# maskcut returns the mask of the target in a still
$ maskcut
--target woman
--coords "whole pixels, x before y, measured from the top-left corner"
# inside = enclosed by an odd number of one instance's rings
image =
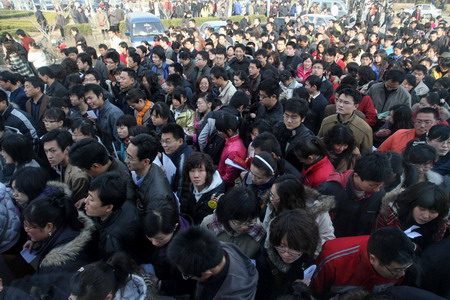
[[[200,224],[205,216],[212,214],[217,205],[218,198],[225,190],[225,185],[218,171],[217,172],[211,158],[206,154],[198,152],[193,152],[186,160],[183,170],[184,176],[187,180],[189,187],[184,189],[182,195],[180,202],[180,211],[190,216],[193,220],[195,224]]]
[[[2,143],[2,147],[1,154],[5,160],[6,164],[10,164],[14,165],[15,170],[13,171],[15,172],[24,167],[41,167],[34,159],[35,155],[30,139],[20,134],[12,134],[6,137],[5,137]]]
[[[187,95],[185,89],[181,87],[176,87],[172,94],[172,102],[171,109],[174,115],[175,123],[179,125],[191,136],[194,134],[194,117],[195,113],[194,112],[189,105]]]
[[[401,191],[410,186],[417,183],[419,175],[417,169],[406,161],[402,155],[393,151],[384,152],[387,156],[390,162],[394,175],[391,179],[384,183],[384,188],[386,193],[393,192]]]
[[[173,118],[172,112],[171,112],[169,107],[166,103],[162,102],[158,102],[153,105],[153,106],[150,113],[152,122],[151,127],[149,123],[148,122],[148,126],[155,130],[155,132],[159,135],[161,135],[161,127],[169,123],[173,123],[175,122]]]
[[[277,168],[277,161],[273,158],[271,154],[263,151],[259,153],[252,158],[251,163],[249,170],[244,177],[242,181],[243,186],[251,188],[255,194],[259,202],[263,202],[262,200],[270,189],[273,183],[278,175]]]
[[[306,79],[310,76],[312,72],[312,68],[313,56],[307,53],[303,53],[301,56],[302,60],[303,58],[303,63],[301,64],[297,70],[296,74],[297,76],[297,80],[303,84],[305,83]]]
[[[6,53],[5,61],[10,71],[14,73],[17,73],[25,77],[30,77],[34,75],[32,71],[27,62],[20,57],[17,47],[10,41],[5,41],[4,43],[3,41],[3,46]]]
[[[413,116],[415,116],[418,111],[423,108],[427,107],[431,107],[437,110],[439,114],[439,124],[443,124],[448,125],[447,119],[448,121],[450,118],[450,113],[447,107],[447,102],[446,104],[445,99],[441,99],[441,98],[437,92],[431,92],[421,97],[419,102],[412,106]]]
[[[116,121],[116,128],[119,139],[116,143],[114,148],[116,156],[124,163],[127,155],[126,150],[129,144],[130,140],[130,136],[129,129],[137,125],[135,117],[127,114],[120,116]]]
[[[326,40],[322,40],[317,44],[316,49],[312,54],[313,59],[315,60],[319,60],[324,58],[325,52],[329,45],[328,41]]]
[[[12,195],[19,206],[24,207],[31,201],[47,194],[53,190],[51,186],[53,182],[48,182],[49,178],[49,175],[45,169],[38,167],[25,167],[15,172],[11,179],[11,189]]]
[[[318,186],[327,179],[329,175],[335,172],[334,167],[329,158],[329,155],[323,142],[319,138],[315,137],[311,139],[301,143],[297,143],[294,148],[294,152],[299,162],[303,164],[302,172],[304,184],[314,188]]]
[[[194,101],[198,99],[199,95],[202,94],[206,93],[208,94],[210,93],[212,88],[212,84],[209,76],[202,76],[200,77],[199,77],[196,83],[195,92],[193,99]]]
[[[323,141],[326,147],[330,154],[330,159],[336,171],[340,172],[341,171],[349,170],[354,168],[356,161],[360,156],[359,150],[355,144],[355,139],[352,131],[347,125],[343,124],[337,124],[325,133]]]
[[[381,145],[381,143],[398,130],[401,129],[410,129],[414,127],[412,113],[412,109],[407,105],[399,104],[393,106],[390,110],[390,114],[385,118],[385,123],[378,131],[374,133],[374,145],[377,146]]]
[[[48,132],[54,129],[62,129],[69,128],[70,126],[70,120],[66,118],[66,115],[63,110],[56,108],[51,108],[47,110],[46,110],[44,114],[43,121],[45,127],[47,132]]]
[[[439,124],[432,127],[431,128],[428,133],[426,139],[427,144],[433,147],[437,151],[438,157],[433,170],[443,176],[450,175],[450,156],[449,152],[450,148],[450,127],[447,125]]]
[[[393,194],[382,202],[386,203],[381,209],[375,225],[375,229],[389,226],[398,228],[404,231],[408,230],[412,233],[407,234],[416,245],[416,252],[424,249],[433,243],[442,240],[447,227],[445,219],[448,212],[448,195],[440,188],[436,184],[429,182],[421,182],[410,187],[401,193]]]
[[[243,92],[250,97],[251,96],[250,94],[248,85],[249,81],[248,75],[243,71],[235,71],[233,77],[233,83],[237,91],[239,91]]]
[[[417,86],[416,81],[417,81],[415,76],[411,74],[407,74],[404,81],[402,82],[402,86],[406,89],[411,96],[411,104],[413,105],[417,103],[418,103],[419,99],[416,93],[415,88]]]
[[[73,273],[86,263],[91,261],[91,257],[87,251],[87,247],[91,240],[95,227],[92,220],[82,213],[77,211],[71,198],[60,190],[56,190],[48,196],[32,201],[25,209],[23,214],[24,220],[23,226],[29,237],[29,241],[23,246],[36,256],[37,268],[33,287],[39,287],[33,289],[39,297],[46,294],[51,298],[56,299],[64,299],[69,296],[68,275]]]
[[[256,297],[255,299],[278,299],[279,296],[290,292],[295,281],[304,279],[304,271],[310,266],[314,264],[314,253],[320,240],[318,228],[313,218],[304,210],[298,209],[285,211],[275,218],[270,225],[270,233],[259,256],[256,261],[256,265],[259,275]]]
[[[265,237],[266,231],[259,220],[260,208],[260,203],[250,189],[242,187],[238,187],[229,191],[221,197],[217,204],[217,208],[212,215],[205,217],[201,225],[207,228],[214,233],[221,242],[228,242],[233,243],[238,246],[243,253],[248,257],[252,259],[256,258],[260,248],[261,241]]]
[[[229,113],[225,113],[220,115],[215,124],[216,128],[219,133],[225,140],[225,145],[221,154],[217,169],[224,182],[227,187],[233,187],[235,179],[239,178],[240,171],[239,169],[226,163],[227,159],[235,163],[240,164],[245,160],[247,152],[244,142],[246,134],[245,129],[240,129],[242,120],[237,118]]]
[[[272,127],[271,123],[266,120],[262,119],[259,120],[254,122],[249,126],[249,130],[251,142],[248,147],[247,152],[247,158],[254,157],[255,153],[255,150],[253,146],[253,142],[256,137],[265,132],[272,133]]]
[[[282,66],[280,56],[277,51],[273,51],[269,53],[267,57],[267,61],[279,71],[283,71],[284,69],[283,64]]]
[[[149,252],[147,263],[152,263],[157,280],[157,287],[161,295],[172,296],[179,296],[194,293],[196,282],[192,280],[185,281],[177,267],[170,263],[167,257],[167,249],[172,239],[179,231],[187,229],[191,226],[190,218],[181,216],[178,212],[178,207],[175,199],[154,199],[144,216],[142,224],[145,236],[151,242],[152,246]]]
[[[28,62],[33,64],[33,65],[36,70],[43,66],[47,66],[51,65],[46,54],[41,48],[41,46],[33,42],[31,43],[30,44],[30,49],[28,53]]]
[[[118,252],[108,259],[100,261],[81,267],[72,277],[70,281],[70,295],[69,300],[96,300],[119,299],[134,299],[139,300],[154,299],[156,292],[156,287],[144,280],[148,277],[124,252]]]
[[[374,63],[373,65],[377,68],[379,76],[377,77],[381,79],[382,79],[389,66],[388,62],[387,61],[387,57],[388,57],[385,50],[381,49],[378,50],[374,52]]]
[[[210,112],[215,109],[214,100],[210,95],[210,94],[205,93],[201,93],[202,94],[199,94],[196,102],[197,106],[197,109],[195,113],[194,120],[194,131],[195,133],[193,139],[194,143],[198,142],[197,141],[197,134],[200,127],[201,127],[206,115]]]
[[[105,11],[100,7],[97,9],[96,22],[103,36],[106,36],[109,28],[110,27],[109,24],[108,17]]]

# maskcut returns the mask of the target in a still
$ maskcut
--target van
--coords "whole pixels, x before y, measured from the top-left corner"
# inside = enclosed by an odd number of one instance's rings
[[[133,47],[139,46],[142,41],[147,41],[151,44],[154,44],[154,36],[163,34],[165,30],[160,18],[150,13],[142,13],[130,13],[126,15],[125,26],[125,35],[128,36]]]
[[[345,3],[339,0],[311,0],[309,6],[310,7],[314,4],[316,4],[322,7],[320,10],[323,11],[328,8],[331,12],[331,8],[334,3],[336,4],[339,10],[337,18],[338,17],[339,18],[348,14],[348,11],[346,6]]]

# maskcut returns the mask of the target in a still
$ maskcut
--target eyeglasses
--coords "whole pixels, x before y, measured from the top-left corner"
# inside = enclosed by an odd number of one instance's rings
[[[295,257],[299,257],[302,256],[303,252],[292,250],[286,247],[273,247],[280,253],[278,254],[282,254],[287,253],[287,254]]]
[[[230,221],[235,227],[240,228],[241,228],[246,226],[251,227],[257,224],[257,219],[254,219],[246,222],[241,222],[234,220],[230,220]]]
[[[126,155],[126,160],[131,161],[139,161],[139,158],[134,158],[128,155]]]
[[[385,265],[383,264],[380,264],[393,275],[395,276],[403,273],[413,265],[413,263],[412,263],[407,266],[402,268],[397,268],[392,270]]]
[[[431,125],[435,122],[431,120],[423,120],[417,119],[414,122],[417,124],[419,124]]]

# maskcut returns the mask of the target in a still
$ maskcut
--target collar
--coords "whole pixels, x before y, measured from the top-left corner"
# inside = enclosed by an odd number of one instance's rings
[[[224,232],[233,237],[237,237],[241,235],[243,235],[235,232],[231,232],[225,229],[225,228],[219,221],[215,212],[214,211],[212,222],[207,225],[208,229],[212,230],[217,236],[221,233]],[[265,230],[260,222],[258,222],[248,230],[245,234],[249,235],[249,236],[257,242],[260,242],[265,235],[266,234],[266,230]]]
[[[342,124],[346,124],[346,125],[350,123],[354,120],[356,116],[355,112],[353,112],[352,115],[346,118],[342,118],[340,114],[337,114],[337,118],[338,122]]]

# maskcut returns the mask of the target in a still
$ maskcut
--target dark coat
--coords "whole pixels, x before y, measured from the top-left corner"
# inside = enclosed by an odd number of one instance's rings
[[[171,188],[166,176],[162,169],[158,165],[152,164],[149,171],[144,177],[143,181],[137,189],[137,206],[140,213],[145,213],[148,206],[152,201],[165,199],[171,198],[173,196]]]

